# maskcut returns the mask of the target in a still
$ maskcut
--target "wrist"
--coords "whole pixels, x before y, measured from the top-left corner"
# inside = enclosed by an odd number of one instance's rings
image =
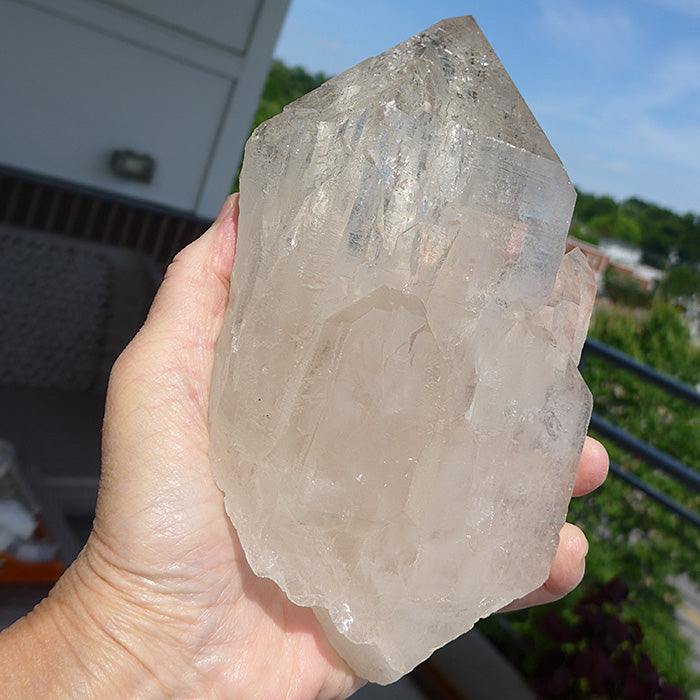
[[[159,681],[139,659],[137,647],[128,638],[132,631],[130,621],[122,619],[116,601],[112,600],[96,576],[84,562],[84,552],[61,578],[47,598],[30,613],[0,634],[0,687],[12,698],[108,698],[121,697],[162,698],[168,696]],[[121,633],[114,633],[117,626],[121,627]]]

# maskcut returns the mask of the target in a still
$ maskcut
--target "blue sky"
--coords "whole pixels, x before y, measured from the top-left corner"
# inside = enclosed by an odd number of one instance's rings
[[[583,190],[623,198],[635,195],[678,211],[700,213],[700,0],[470,0],[293,0],[274,55],[291,64],[334,75],[371,55],[377,54],[443,18],[472,13],[559,154],[573,182]]]

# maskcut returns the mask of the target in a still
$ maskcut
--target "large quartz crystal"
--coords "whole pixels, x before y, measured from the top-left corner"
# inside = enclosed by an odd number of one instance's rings
[[[248,142],[241,179],[240,226],[230,301],[218,345],[212,384],[210,451],[214,473],[251,567],[260,576],[272,578],[295,604],[312,607],[330,642],[361,677],[390,683],[478,620],[545,582],[564,521],[591,408],[591,397],[576,368],[595,293],[595,280],[580,251],[562,257],[575,194],[560,161],[475,22],[467,17],[447,20],[332,79],[259,127]]]

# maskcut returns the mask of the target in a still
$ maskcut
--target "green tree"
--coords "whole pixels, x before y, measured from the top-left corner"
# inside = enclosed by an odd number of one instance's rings
[[[641,227],[638,221],[633,217],[616,210],[615,211],[603,214],[598,214],[592,217],[587,223],[587,227],[590,232],[594,232],[597,238],[607,237],[620,239],[636,246],[641,246],[643,238]]]
[[[274,59],[264,87],[263,93],[254,118],[253,129],[266,120],[281,112],[286,105],[319,86],[331,77],[321,72],[314,74],[307,73],[305,69],[299,66],[290,68],[278,59]]]
[[[583,221],[587,221],[597,216],[603,216],[616,213],[618,209],[618,204],[612,197],[606,196],[597,196],[593,194],[581,192],[579,190],[574,211],[574,218]]]
[[[700,263],[700,217],[691,213],[680,215],[660,206],[633,197],[620,203],[608,196],[597,196],[589,193],[579,192],[573,216],[571,231],[574,236],[593,243],[598,243],[602,237],[612,237],[627,241],[642,249],[644,262],[661,269],[666,266],[673,252],[686,264]]]
[[[670,268],[662,288],[663,295],[666,299],[673,300],[685,297],[691,297],[700,294],[700,268],[686,264],[680,264]]]

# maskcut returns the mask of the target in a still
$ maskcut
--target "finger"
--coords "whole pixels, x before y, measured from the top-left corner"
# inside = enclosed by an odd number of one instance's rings
[[[218,217],[209,230],[179,253],[170,265],[143,327],[118,360],[113,370],[110,385],[120,385],[121,395],[126,399],[125,385],[129,385],[141,401],[148,397],[153,401],[174,400],[173,405],[181,405],[183,397],[188,397],[195,408],[206,407],[215,344],[220,331],[229,294],[229,280],[234,260],[238,210],[238,195],[233,195],[226,200]]]
[[[512,611],[556,601],[563,597],[577,586],[583,577],[585,570],[585,559],[588,549],[588,543],[582,531],[574,525],[566,522],[560,533],[560,542],[547,580],[541,587],[503,608],[501,612]]]
[[[208,231],[178,254],[167,269],[164,281],[155,299],[143,330],[145,334],[155,334],[176,344],[178,352],[182,352],[182,345],[203,343],[212,347],[217,338],[228,299],[229,283],[235,252],[238,214],[238,195],[234,194],[227,199],[216,220]]]
[[[608,472],[609,460],[607,452],[604,446],[594,438],[586,437],[582,453],[578,472],[573,492],[573,496],[579,496],[587,494],[599,487],[604,482]]]
[[[181,461],[183,470],[192,466],[187,447],[205,453],[207,446],[206,422],[209,386],[215,345],[222,323],[228,297],[229,279],[234,257],[238,208],[238,196],[234,195],[228,198],[215,222],[208,231],[178,254],[169,268],[143,327],[115,363],[110,378],[103,433],[103,460],[102,483],[104,490],[118,473],[121,492],[126,493],[124,464],[134,465],[134,490],[144,489],[145,474],[137,470],[145,463],[169,465],[170,470]],[[154,484],[163,478],[157,469],[150,469],[149,476]]]

